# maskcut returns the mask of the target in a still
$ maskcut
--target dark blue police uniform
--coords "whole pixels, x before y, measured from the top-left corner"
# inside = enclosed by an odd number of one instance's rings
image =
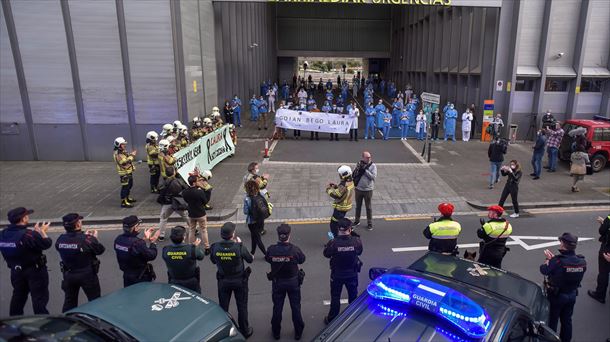
[[[331,270],[330,281],[331,303],[328,315],[325,319],[326,322],[330,322],[339,314],[340,306],[340,297],[344,284],[348,294],[348,300],[350,304],[357,298],[358,276],[361,265],[358,256],[362,254],[363,248],[361,240],[357,234],[353,233],[350,235],[338,235],[326,245],[323,253],[326,258],[330,258],[330,266]],[[344,221],[348,221],[351,228],[351,222],[347,219],[342,219],[339,223],[339,230],[346,230]]]
[[[29,294],[31,293],[33,310],[34,314],[49,314],[46,306],[49,300],[49,295],[48,286],[49,282],[48,273],[46,265],[46,258],[42,252],[52,246],[52,240],[49,238],[43,238],[39,233],[28,228],[24,225],[11,224],[0,233],[0,250],[8,266],[11,270],[11,283],[13,287],[13,292],[10,304],[9,315],[24,315],[24,307]]]
[[[577,290],[584,276],[586,269],[586,263],[584,256],[576,255],[574,250],[560,250],[560,254],[549,260],[548,265],[543,263],[540,267],[540,272],[548,277],[549,286],[547,293],[550,304],[549,323],[550,328],[557,331],[558,320],[561,321],[560,339],[564,342],[570,341],[572,336],[572,316],[575,303],[578,292]]]
[[[299,279],[299,270],[298,265],[304,263],[306,258],[300,248],[288,242],[282,242],[282,235],[288,237],[290,230],[286,225],[282,225],[277,229],[281,239],[277,244],[268,247],[265,259],[271,264],[271,272],[267,275],[271,278],[272,284],[273,313],[271,321],[273,335],[278,340],[280,336],[283,306],[287,294],[292,312],[292,317],[295,333],[295,338],[300,339],[304,328],[304,322],[301,313],[301,285]],[[282,234],[286,229],[288,233]]]
[[[123,273],[124,287],[132,285],[136,283],[153,281],[156,277],[152,266],[149,262],[155,259],[157,255],[157,248],[155,243],[151,243],[149,247],[144,240],[138,237],[138,232],[125,232],[117,237],[114,242],[114,247],[120,268]]]
[[[89,301],[100,297],[101,293],[99,279],[97,275],[99,268],[99,261],[96,256],[101,254],[105,251],[105,247],[92,235],[85,234],[82,230],[74,231],[69,227],[65,227],[69,231],[58,238],[56,242],[55,246],[61,257],[61,269],[63,274],[62,289],[65,293],[65,298],[62,313],[70,310],[78,305],[78,297],[80,288],[82,288]]]

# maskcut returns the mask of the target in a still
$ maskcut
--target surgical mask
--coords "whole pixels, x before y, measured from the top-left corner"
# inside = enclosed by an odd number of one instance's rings
[[[516,167],[516,165],[512,164],[510,166],[511,169],[515,169]]]
[[[254,170],[255,174],[258,174],[260,170],[257,168]]]

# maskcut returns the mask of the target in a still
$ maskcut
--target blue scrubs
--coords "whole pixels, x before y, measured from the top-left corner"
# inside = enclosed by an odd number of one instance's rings
[[[445,115],[444,128],[444,140],[446,141],[450,135],[454,142],[456,141],[455,136],[456,123],[458,114],[456,110],[451,108],[449,108],[446,113]]]
[[[241,106],[242,104],[240,99],[236,97],[231,101],[231,105],[233,108],[233,114],[234,122],[236,126],[241,126],[241,115],[240,117],[241,110]]]
[[[376,114],[377,115],[376,117],[377,127],[384,128],[383,117],[386,111],[386,109],[385,105],[381,104],[379,104],[375,106]]]
[[[258,100],[255,98],[254,98],[250,100],[250,110],[251,114],[250,117],[250,121],[257,121],[258,119],[259,114],[258,105]]]
[[[400,112],[400,118],[401,138],[406,138],[408,137],[408,133],[409,127],[408,128],[409,122],[409,115],[405,108]]]
[[[392,122],[392,127],[397,127],[399,126],[401,111],[403,107],[403,105],[401,101],[396,101],[393,103]]]
[[[369,131],[371,134],[371,139],[375,140],[375,122],[376,112],[373,106],[369,105],[365,110],[366,118],[365,135],[365,139],[369,139]]]
[[[391,126],[392,115],[388,112],[385,112],[383,115],[383,133],[384,137],[383,140],[388,140],[389,138],[389,133]]]

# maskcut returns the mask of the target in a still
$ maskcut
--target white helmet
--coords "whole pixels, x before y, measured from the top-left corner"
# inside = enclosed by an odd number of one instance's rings
[[[341,165],[337,170],[341,178],[344,178],[352,175],[352,171],[350,166],[345,165]]]
[[[212,174],[211,171],[207,170],[203,170],[200,174],[200,176],[206,179],[207,180],[208,180],[212,178]]]
[[[229,129],[234,129],[235,126],[233,124],[229,124]]]
[[[214,112],[210,115],[214,118],[220,117],[220,113],[218,112]]]
[[[212,125],[212,121],[211,119],[206,117],[206,118],[203,119],[203,123],[207,125]]]
[[[182,125],[181,121],[177,120],[173,122],[173,127],[176,128],[181,125]]]
[[[215,113],[219,113],[219,108],[216,106],[215,105],[212,109],[212,112]]]
[[[151,140],[155,140],[155,142],[158,138],[158,134],[157,133],[153,131],[149,131],[146,135],[146,139]]]
[[[169,124],[164,124],[162,128],[164,130],[162,131],[168,132],[172,130],[173,129],[173,125],[168,123]]]
[[[127,144],[127,141],[122,137],[117,137],[114,141],[114,147],[117,148],[124,144]]]
[[[171,135],[167,137],[166,138],[167,142],[171,144],[175,139],[175,137]]]
[[[163,140],[159,141],[159,147],[162,151],[166,151],[169,147],[170,143],[167,139],[161,139]]]
[[[200,120],[200,118],[198,117],[194,117],[193,120],[193,122],[199,122]]]

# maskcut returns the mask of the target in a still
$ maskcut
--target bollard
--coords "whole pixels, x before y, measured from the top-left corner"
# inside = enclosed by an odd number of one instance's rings
[[[269,158],[269,141],[268,139],[266,140],[265,141],[264,158]]]

